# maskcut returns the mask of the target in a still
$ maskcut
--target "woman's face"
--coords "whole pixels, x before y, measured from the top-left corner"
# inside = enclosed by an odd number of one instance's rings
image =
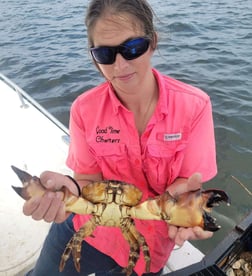
[[[110,65],[96,64],[106,79],[110,81],[117,92],[131,93],[129,92],[143,85],[151,70],[151,62],[150,62],[153,51],[152,45],[150,43],[149,49],[144,54],[137,58],[132,60],[125,60],[119,52],[117,55],[114,63]],[[94,47],[103,46],[117,46],[130,39],[146,36],[140,24],[137,24],[136,20],[129,15],[121,14],[117,15],[111,15],[105,16],[98,20],[93,30],[92,35]]]

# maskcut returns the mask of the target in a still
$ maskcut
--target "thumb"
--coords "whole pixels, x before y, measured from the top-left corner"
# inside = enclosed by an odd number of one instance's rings
[[[73,182],[73,181],[66,176],[60,173],[50,171],[46,171],[42,173],[41,172],[40,178],[42,185],[47,189],[53,191],[57,191],[61,190],[64,185],[72,194],[78,195],[76,186]]]
[[[189,179],[184,178],[178,179],[171,185],[169,186],[167,190],[171,195],[176,196],[190,191],[194,191],[200,189],[201,187],[201,183],[202,177],[200,173],[195,173],[188,178]]]
[[[189,177],[187,182],[188,190],[186,191],[194,191],[200,189],[201,189],[202,183],[202,175],[199,173],[194,173],[193,175]]]
[[[56,191],[61,189],[64,183],[65,176],[59,173],[54,172],[50,171],[45,171],[41,173],[40,177],[41,183],[45,188],[49,190]]]

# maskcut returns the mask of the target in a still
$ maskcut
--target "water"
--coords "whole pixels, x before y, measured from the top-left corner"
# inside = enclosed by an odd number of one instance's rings
[[[153,58],[153,65],[162,72],[178,79],[199,87],[206,91],[212,98],[217,146],[217,156],[219,172],[216,178],[205,185],[207,187],[218,187],[227,191],[232,200],[232,205],[219,207],[214,213],[223,228],[214,235],[213,239],[194,243],[205,253],[213,249],[252,208],[251,197],[231,178],[231,174],[240,179],[252,191],[252,78],[252,0],[186,1],[187,0],[176,1],[150,0],[157,17],[156,23],[159,34],[159,47]],[[13,80],[62,122],[68,126],[69,109],[74,98],[82,92],[99,83],[103,80],[92,63],[87,51],[87,39],[83,22],[87,1],[73,0],[58,1],[40,0],[27,1],[1,0],[0,5],[0,71]]]

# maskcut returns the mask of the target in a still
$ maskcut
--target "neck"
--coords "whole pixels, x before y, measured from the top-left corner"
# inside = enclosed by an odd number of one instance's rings
[[[158,89],[156,81],[153,75],[153,81],[148,83],[150,85],[145,85],[137,90],[137,92],[126,97],[125,101],[122,101],[127,108],[133,112],[135,120],[135,124],[138,131],[140,135],[143,133],[148,123],[154,112],[158,99]]]
[[[134,87],[130,87],[128,91],[116,91],[117,96],[126,108],[130,110],[135,113],[143,113],[146,109],[146,107],[158,92],[158,90],[156,80],[153,74],[151,72],[151,75],[145,77],[145,81]]]
[[[127,87],[127,90],[123,90],[117,87],[113,87],[118,98],[127,109],[133,112],[135,120],[135,124],[139,134],[142,134],[146,127],[149,120],[154,112],[158,99],[158,86],[154,75],[151,70],[146,75],[143,81],[137,85],[133,87]]]

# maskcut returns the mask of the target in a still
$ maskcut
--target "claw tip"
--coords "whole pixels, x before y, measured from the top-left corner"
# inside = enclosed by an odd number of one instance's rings
[[[29,181],[32,177],[30,174],[12,165],[11,166],[12,170],[14,171],[20,180],[23,184],[24,186],[24,183]]]
[[[21,197],[24,198],[23,193],[23,188],[19,187],[12,186],[12,187],[17,194]]]

